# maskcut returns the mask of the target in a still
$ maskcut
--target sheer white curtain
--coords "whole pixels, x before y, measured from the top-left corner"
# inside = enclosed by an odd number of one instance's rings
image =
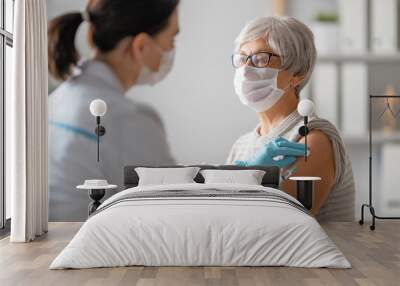
[[[48,89],[47,66],[47,27],[46,0],[17,0],[15,4],[14,60],[13,83],[13,93],[6,98],[6,187],[11,189],[11,233],[10,242],[27,242],[32,240],[46,232],[48,227],[48,191],[47,168],[47,103]]]

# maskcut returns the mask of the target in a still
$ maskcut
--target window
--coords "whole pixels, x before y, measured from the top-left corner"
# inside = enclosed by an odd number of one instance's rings
[[[11,93],[11,83],[12,55],[13,39],[14,5],[15,0],[0,0],[0,79],[0,228],[4,229],[7,224],[11,215],[10,208],[10,194],[5,191],[4,176],[4,158],[5,152],[4,148],[5,134],[4,135],[5,127],[4,117],[5,113],[5,102],[6,94]]]

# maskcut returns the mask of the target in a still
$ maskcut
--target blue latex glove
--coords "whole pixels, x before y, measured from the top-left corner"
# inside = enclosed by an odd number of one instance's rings
[[[263,146],[253,157],[248,160],[244,161],[235,161],[235,164],[239,166],[276,166],[281,168],[285,168],[289,166],[295,162],[298,157],[304,156],[305,150],[305,144],[291,142],[281,137],[271,141]]]

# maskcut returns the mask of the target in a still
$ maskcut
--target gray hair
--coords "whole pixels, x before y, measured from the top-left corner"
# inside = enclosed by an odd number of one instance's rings
[[[298,20],[292,17],[262,17],[248,23],[242,30],[236,40],[235,49],[238,52],[241,46],[245,43],[253,41],[264,37],[271,48],[273,52],[281,56],[282,69],[290,71],[295,75],[305,76],[303,80],[296,89],[296,95],[299,95],[300,92],[309,81],[315,65],[317,54],[314,42],[314,36],[311,30],[304,24]]]

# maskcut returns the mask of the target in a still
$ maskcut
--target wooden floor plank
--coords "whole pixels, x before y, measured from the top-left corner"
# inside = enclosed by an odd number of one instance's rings
[[[323,225],[326,232],[344,253],[354,268],[345,270],[339,269],[314,269],[279,267],[132,267],[74,270],[49,271],[48,267],[57,254],[64,248],[81,226],[81,223],[51,223],[49,233],[32,243],[26,244],[11,244],[8,239],[0,240],[0,286],[38,285],[43,286],[49,285],[66,286],[82,285],[87,286],[113,285],[156,286],[179,286],[183,285],[204,286],[218,286],[222,285],[233,286],[299,285],[311,286],[330,285],[363,286],[382,286],[400,285],[400,229],[400,222],[379,222],[376,231],[371,232],[367,226],[360,226],[356,223],[331,223]]]

